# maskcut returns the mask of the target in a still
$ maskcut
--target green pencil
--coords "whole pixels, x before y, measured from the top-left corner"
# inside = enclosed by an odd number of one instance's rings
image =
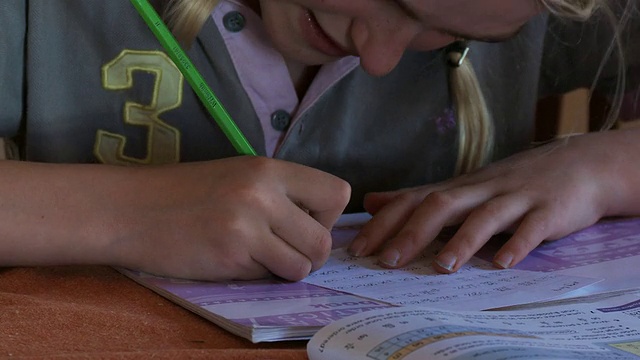
[[[237,151],[241,154],[246,155],[258,155],[232,119],[229,114],[219,101],[173,35],[156,11],[147,0],[131,0],[131,2],[148,26],[165,49],[172,60],[181,72],[197,95],[221,129]]]

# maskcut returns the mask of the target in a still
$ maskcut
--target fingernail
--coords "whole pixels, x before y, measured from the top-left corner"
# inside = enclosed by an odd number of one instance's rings
[[[363,238],[358,236],[353,241],[350,246],[349,245],[348,251],[351,256],[360,257],[363,253],[366,247],[367,243],[366,239]]]
[[[400,253],[398,250],[394,249],[388,249],[390,250],[385,250],[381,255],[379,259],[380,262],[388,266],[395,267],[398,263],[400,259]]]
[[[457,258],[453,253],[449,252],[445,252],[440,254],[439,254],[435,261],[437,265],[449,271],[452,271],[456,264],[457,260]]]
[[[513,260],[513,255],[507,251],[496,256],[493,261],[494,265],[498,267],[503,269],[507,269],[511,267]]]

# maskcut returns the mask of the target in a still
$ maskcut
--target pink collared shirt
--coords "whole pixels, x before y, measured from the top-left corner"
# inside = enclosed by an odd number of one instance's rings
[[[272,157],[277,152],[279,144],[286,135],[286,130],[279,130],[273,127],[271,119],[275,111],[284,110],[291,116],[291,123],[296,121],[332,86],[351,71],[358,66],[360,62],[358,57],[350,56],[322,66],[305,94],[303,99],[299,99],[284,59],[278,51],[274,49],[259,15],[239,0],[221,0],[212,12],[212,16],[221,34],[232,60],[241,83],[247,94],[261,123],[265,138],[266,152],[267,156]],[[223,20],[225,15],[235,11],[240,12],[246,20],[241,30],[234,32],[226,29]]]

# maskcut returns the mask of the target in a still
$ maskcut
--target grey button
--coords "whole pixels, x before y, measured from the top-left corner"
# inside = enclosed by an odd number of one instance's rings
[[[273,112],[271,116],[271,123],[273,128],[279,131],[285,130],[289,127],[291,120],[291,115],[287,111],[283,110],[278,110]]]
[[[241,31],[244,27],[246,22],[245,18],[240,12],[236,11],[232,11],[228,13],[223,17],[223,22],[224,26],[228,31],[233,32],[237,32]]]

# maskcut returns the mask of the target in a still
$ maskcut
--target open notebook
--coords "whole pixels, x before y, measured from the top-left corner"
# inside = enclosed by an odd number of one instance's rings
[[[340,247],[351,239],[368,216],[357,214],[343,217],[332,233],[337,246],[326,266],[302,282],[290,282],[277,279],[216,283],[164,278],[124,269],[118,269],[135,281],[237,335],[255,342],[263,342],[308,339],[322,327],[349,316],[373,310],[415,304],[432,309],[452,310],[452,299],[469,297],[471,301],[461,302],[454,309],[485,309],[523,304],[640,287],[640,277],[627,270],[640,261],[640,219],[625,219],[603,222],[559,240],[543,244],[513,270],[496,272],[489,268],[487,258],[499,243],[499,238],[482,250],[467,269],[454,276],[427,274],[428,263],[386,273],[374,265],[371,259],[349,259]],[[469,291],[471,285],[477,284],[476,278],[489,283],[501,283],[494,293],[484,293],[484,299],[476,291]],[[398,287],[398,279],[411,279],[411,285]],[[348,276],[347,271],[357,271],[358,275]],[[437,291],[448,291],[446,296],[437,295]],[[448,286],[436,286],[437,281]],[[436,294],[431,298],[423,294]]]

